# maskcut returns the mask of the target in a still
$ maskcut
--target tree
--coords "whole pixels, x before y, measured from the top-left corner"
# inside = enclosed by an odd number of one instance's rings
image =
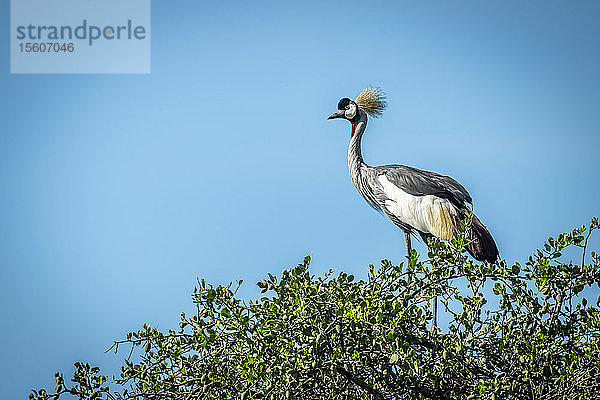
[[[257,283],[266,297],[245,302],[235,297],[241,283],[215,287],[200,279],[193,293],[195,315],[181,315],[180,329],[163,332],[147,325],[113,344],[116,352],[126,344],[139,351],[139,356],[126,358],[120,377],[112,377],[110,389],[99,368],[78,362],[69,386],[59,372],[54,394],[41,390],[30,393],[30,399],[56,399],[66,394],[79,399],[410,399],[600,399],[600,295],[593,306],[586,298],[600,285],[600,256],[593,252],[586,263],[585,254],[590,234],[600,226],[595,217],[588,228],[582,227],[549,239],[524,263],[475,263],[467,258],[464,248],[468,238],[466,226],[449,244],[432,239],[427,261],[420,260],[414,250],[407,262],[396,266],[384,259],[379,267],[370,266],[367,280],[356,280],[345,272],[316,277],[309,273],[310,257],[277,277],[271,275]],[[430,329],[432,318],[430,302],[436,295],[450,323],[443,329]],[[570,248],[579,251],[580,263],[562,261]]]

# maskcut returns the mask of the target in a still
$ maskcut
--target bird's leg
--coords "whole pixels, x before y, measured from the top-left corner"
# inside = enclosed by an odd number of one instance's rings
[[[408,231],[404,231],[406,244],[407,256],[407,267],[410,260],[410,257],[412,248],[411,243],[410,232]],[[412,276],[410,275],[408,275],[408,282],[411,283],[412,281]]]
[[[432,326],[431,330],[433,331],[437,330],[437,302],[437,296],[433,296],[432,301],[432,311],[433,317],[432,322]],[[431,251],[428,245],[428,253],[432,252]],[[435,265],[432,264],[432,265],[435,269]]]
[[[432,331],[436,331],[437,329],[437,296],[434,296],[432,300],[432,311],[433,315],[432,326]]]

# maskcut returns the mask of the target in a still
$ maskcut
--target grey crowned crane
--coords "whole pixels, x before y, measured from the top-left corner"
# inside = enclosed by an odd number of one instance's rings
[[[363,160],[361,153],[361,140],[367,126],[368,116],[379,117],[386,106],[385,96],[379,88],[368,87],[353,101],[348,98],[342,98],[338,104],[338,110],[326,119],[344,118],[351,123],[348,164],[352,181],[360,193],[370,206],[384,213],[393,223],[404,231],[408,256],[411,250],[411,234],[418,233],[425,242],[431,235],[446,241],[452,239],[458,226],[465,217],[468,210],[467,203],[472,204],[472,198],[464,187],[451,177],[402,165],[369,166]],[[498,249],[490,233],[477,217],[473,216],[469,235],[471,240],[466,249],[478,261],[496,262],[498,255]]]

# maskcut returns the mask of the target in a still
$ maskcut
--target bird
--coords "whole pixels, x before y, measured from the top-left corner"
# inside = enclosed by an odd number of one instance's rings
[[[375,118],[380,117],[387,105],[385,93],[378,87],[369,86],[360,93],[354,101],[346,97],[339,100],[337,107],[338,111],[328,116],[327,120],[344,119],[350,122],[350,139],[348,151],[348,165],[351,179],[356,188],[369,205],[382,213],[404,232],[407,256],[411,254],[411,235],[418,234],[427,245],[429,238],[433,236],[446,241],[451,240],[465,219],[472,215],[471,227],[468,233],[470,240],[465,248],[476,261],[496,262],[499,252],[493,237],[483,223],[471,211],[472,199],[465,187],[451,177],[403,165],[368,166],[363,159],[361,149],[361,140],[365,132],[369,116]]]

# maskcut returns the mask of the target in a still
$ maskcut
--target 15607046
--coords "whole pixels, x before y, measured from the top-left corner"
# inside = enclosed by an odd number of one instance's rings
[[[61,53],[59,52],[68,53],[73,53],[75,49],[74,48],[74,44],[70,42],[71,43],[47,42],[43,42],[39,43],[35,42],[32,43],[28,42],[26,43],[20,43],[19,46],[21,52],[32,53]]]

